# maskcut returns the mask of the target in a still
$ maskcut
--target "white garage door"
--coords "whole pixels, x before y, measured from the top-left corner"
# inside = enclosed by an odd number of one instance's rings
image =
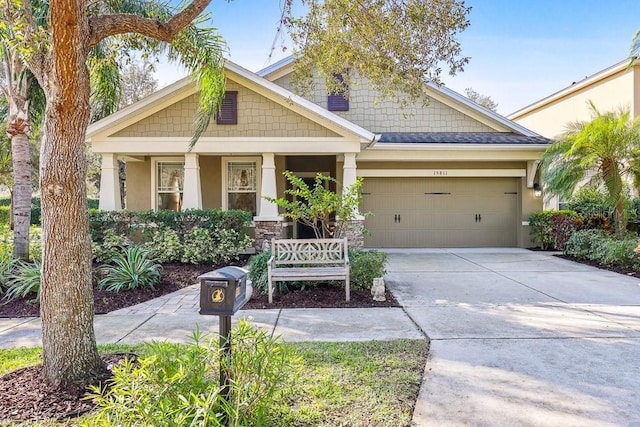
[[[517,213],[519,180],[515,178],[364,178],[362,212],[373,213],[364,221],[369,233],[365,238],[365,247],[509,247],[517,245]]]

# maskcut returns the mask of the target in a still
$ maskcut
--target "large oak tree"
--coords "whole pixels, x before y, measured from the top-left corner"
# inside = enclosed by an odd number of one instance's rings
[[[192,24],[212,0],[195,0],[172,15],[139,13],[149,1],[140,0],[51,0],[47,6],[47,27],[38,26],[31,0],[5,0],[7,19],[18,35],[12,46],[21,56],[38,80],[46,95],[46,107],[41,159],[40,185],[42,196],[43,256],[41,311],[43,336],[43,370],[46,380],[55,385],[87,382],[105,369],[98,355],[93,327],[93,304],[91,282],[91,257],[85,183],[86,165],[84,137],[90,114],[90,76],[87,64],[90,50],[105,40],[125,34],[134,34],[176,46],[200,85],[201,111],[195,122],[193,144],[206,128],[224,90],[221,65],[216,59],[221,52],[221,46],[215,43],[209,46],[199,44],[198,29]],[[296,75],[301,88],[309,87],[311,70],[315,69],[329,81],[329,90],[339,90],[340,84],[332,80],[335,73],[352,71],[364,77],[385,96],[406,100],[424,97],[423,84],[428,81],[438,83],[443,65],[453,74],[462,69],[467,59],[460,56],[460,46],[454,36],[468,25],[468,10],[460,0],[300,0],[307,13],[295,17],[291,7],[293,0],[286,0],[282,23],[290,29],[295,45]],[[106,13],[114,3],[119,3],[126,13]],[[169,47],[169,56],[176,55]]]

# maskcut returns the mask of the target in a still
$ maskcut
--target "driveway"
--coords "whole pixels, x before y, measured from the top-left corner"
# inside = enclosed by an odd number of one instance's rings
[[[452,249],[388,250],[390,263],[386,281],[408,314],[431,338],[431,353],[414,416],[415,426],[450,426],[454,425],[495,426],[640,426],[640,280],[560,259],[549,254],[519,249],[484,249]]]

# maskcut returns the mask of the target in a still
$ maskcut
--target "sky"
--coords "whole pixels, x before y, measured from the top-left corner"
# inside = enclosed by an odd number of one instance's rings
[[[640,0],[467,0],[465,4],[472,7],[469,17],[470,26],[457,37],[461,42],[463,55],[470,57],[470,63],[456,76],[443,75],[442,79],[446,86],[462,94],[465,88],[471,88],[484,95],[489,95],[498,105],[498,112],[507,115],[623,60],[628,57],[632,37],[640,27]],[[282,51],[280,42],[274,43],[274,39],[280,40],[276,33],[282,0],[234,0],[229,3],[220,0],[212,2],[208,9],[213,13],[212,20],[228,43],[230,60],[252,71],[257,71],[290,54]],[[163,63],[158,68],[156,76],[161,88],[184,76],[184,71],[172,64]]]

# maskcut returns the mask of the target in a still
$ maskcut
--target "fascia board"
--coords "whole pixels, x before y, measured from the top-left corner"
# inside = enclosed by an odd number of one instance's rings
[[[431,97],[465,114],[498,131],[511,131],[526,136],[539,136],[538,134],[514,122],[499,114],[481,106],[462,95],[446,87],[428,83],[427,86],[427,94]]]
[[[629,67],[629,60],[627,59],[583,79],[552,94],[509,114],[507,117],[512,120],[516,120],[557,101],[589,87],[618,73],[633,69],[640,68],[640,64],[635,64]]]

